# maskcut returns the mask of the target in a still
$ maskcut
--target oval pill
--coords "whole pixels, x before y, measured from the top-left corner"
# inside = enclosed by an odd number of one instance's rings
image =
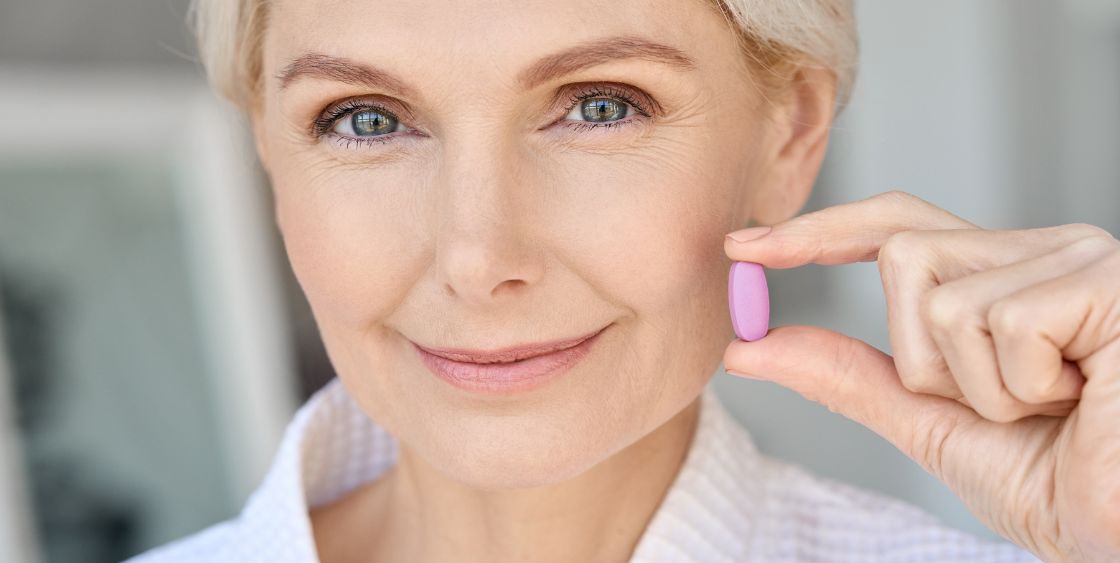
[[[750,262],[734,262],[729,272],[728,299],[733,328],[738,338],[747,341],[754,341],[762,338],[768,333],[770,310],[769,294],[764,269],[761,264]]]

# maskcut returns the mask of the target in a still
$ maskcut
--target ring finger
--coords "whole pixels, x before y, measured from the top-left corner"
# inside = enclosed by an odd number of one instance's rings
[[[922,302],[922,319],[944,358],[956,383],[972,408],[986,418],[996,421],[1009,421],[1035,414],[1059,412],[1072,407],[1079,396],[1083,379],[1075,366],[1067,363],[1056,373],[1030,373],[1032,379],[1049,377],[1049,381],[1025,381],[1022,373],[1002,373],[988,319],[991,308],[998,301],[1021,290],[1075,271],[1093,262],[1105,252],[1102,246],[1089,239],[1082,239],[1056,251],[1025,261],[976,273],[940,286],[928,292]],[[1047,388],[1045,396],[1029,395],[1019,390]]]

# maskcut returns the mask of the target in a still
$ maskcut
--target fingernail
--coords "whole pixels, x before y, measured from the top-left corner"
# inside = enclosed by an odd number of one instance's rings
[[[733,375],[739,377],[756,380],[763,380],[764,378],[754,375],[752,375],[732,370],[729,369],[725,369],[725,372],[730,375]]]
[[[757,226],[733,232],[727,235],[728,238],[740,243],[756,240],[766,235],[771,232],[772,228],[771,226]]]

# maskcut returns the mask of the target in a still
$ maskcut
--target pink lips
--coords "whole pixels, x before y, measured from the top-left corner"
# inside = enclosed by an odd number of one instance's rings
[[[605,328],[591,334],[576,338],[544,343],[539,343],[489,351],[457,349],[438,349],[426,347],[413,343],[425,365],[436,375],[461,389],[481,393],[504,394],[525,391],[538,387],[564,373],[590,352],[592,345]]]

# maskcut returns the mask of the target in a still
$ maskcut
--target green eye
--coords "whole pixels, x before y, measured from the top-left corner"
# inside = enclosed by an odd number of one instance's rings
[[[338,134],[350,137],[368,137],[385,135],[397,131],[400,123],[394,116],[377,110],[367,109],[353,112],[349,117],[339,120],[334,130]]]
[[[582,102],[582,113],[585,118],[590,121],[610,121],[620,119],[625,117],[627,112],[628,106],[613,100],[603,99],[592,99]]]
[[[628,103],[613,99],[600,97],[586,99],[577,104],[566,117],[571,120],[601,123],[620,120],[630,115],[631,107]]]

